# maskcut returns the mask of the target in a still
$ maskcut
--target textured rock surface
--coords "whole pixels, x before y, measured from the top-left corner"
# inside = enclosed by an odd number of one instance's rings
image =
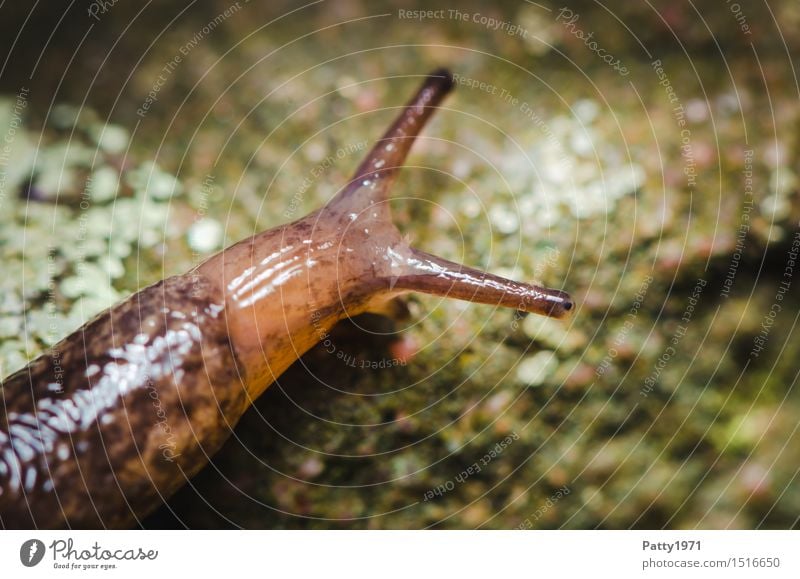
[[[800,214],[797,196],[797,89],[790,60],[799,50],[786,33],[800,21],[800,10],[794,2],[773,3],[774,16],[753,7],[740,18],[715,1],[677,7],[630,6],[612,15],[587,2],[539,7],[530,3],[463,4],[466,22],[451,18],[401,18],[395,3],[322,3],[268,23],[296,6],[207,3],[175,20],[167,3],[137,16],[120,2],[95,22],[83,12],[69,16],[77,25],[54,36],[64,55],[47,52],[33,80],[24,57],[4,75],[0,130],[14,142],[3,169],[0,221],[0,362],[6,375],[106,306],[140,287],[193,266],[213,243],[192,237],[209,218],[223,227],[224,244],[298,216],[330,199],[395,113],[422,75],[445,63],[464,81],[419,140],[397,186],[396,221],[422,248],[520,279],[534,279],[571,291],[580,305],[572,321],[562,327],[486,307],[413,296],[407,323],[370,318],[339,328],[330,343],[311,352],[260,399],[210,466],[146,525],[322,528],[793,527],[800,515],[797,373],[797,265],[792,264]],[[68,69],[50,110],[51,94],[88,22],[95,25],[75,60],[89,65]],[[627,75],[602,59],[605,54],[624,65]],[[21,39],[40,48],[42,33]]]

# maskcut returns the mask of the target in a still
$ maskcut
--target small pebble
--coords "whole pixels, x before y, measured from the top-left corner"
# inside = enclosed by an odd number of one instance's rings
[[[598,105],[595,101],[588,99],[580,99],[573,106],[573,111],[578,120],[586,124],[590,123],[595,120],[595,119],[599,113],[600,109]]]
[[[464,216],[471,219],[477,218],[481,212],[481,204],[477,199],[471,198],[465,200],[460,206],[461,211]]]
[[[490,208],[489,215],[492,224],[500,233],[507,234],[511,234],[515,232],[519,229],[519,219],[517,213],[502,205],[498,204]]]
[[[570,141],[570,144],[573,151],[578,154],[586,157],[592,155],[594,151],[594,144],[590,135],[586,130],[579,130],[572,134]]]
[[[164,172],[154,172],[147,188],[147,192],[153,199],[160,200],[166,200],[180,191],[180,183],[176,180],[174,176]]]
[[[224,238],[223,229],[220,223],[215,219],[206,217],[197,221],[191,225],[187,234],[189,246],[194,250],[201,253],[209,253],[221,247]]]
[[[337,84],[337,92],[346,99],[352,100],[356,98],[360,92],[361,88],[357,80],[349,76],[342,76]]]
[[[530,386],[539,386],[545,383],[547,379],[551,376],[558,366],[558,362],[555,353],[551,351],[545,350],[525,358],[517,367],[517,377],[521,382]]]
[[[117,194],[119,186],[119,175],[116,170],[111,167],[102,167],[94,172],[87,184],[87,188],[93,200],[97,202],[104,202],[109,201],[115,198]]]
[[[694,123],[699,123],[705,121],[708,117],[708,107],[706,101],[699,99],[690,99],[686,106],[686,115],[689,120]]]
[[[124,128],[116,125],[107,124],[109,125],[100,125],[91,132],[99,148],[105,152],[111,154],[121,154],[127,150],[130,138],[128,131]]]
[[[298,475],[304,479],[311,479],[315,478],[322,473],[325,467],[323,462],[316,457],[312,457],[305,460],[300,466],[298,470]]]

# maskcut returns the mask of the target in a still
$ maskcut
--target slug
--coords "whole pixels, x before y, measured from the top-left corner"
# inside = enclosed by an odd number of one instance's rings
[[[339,320],[365,312],[385,311],[396,297],[412,290],[562,318],[574,305],[564,292],[499,278],[446,260],[410,246],[392,222],[387,194],[414,140],[454,83],[448,70],[433,72],[357,169],[354,176],[326,206],[298,220],[254,235],[221,251],[187,273],[155,283],[98,316],[0,384],[3,405],[0,417],[0,526],[7,528],[113,528],[134,526],[197,473],[219,449],[249,405],[299,357],[317,343]]]

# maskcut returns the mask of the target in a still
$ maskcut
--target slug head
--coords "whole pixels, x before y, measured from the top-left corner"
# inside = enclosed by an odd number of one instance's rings
[[[349,272],[357,272],[353,279],[369,294],[369,302],[379,302],[409,291],[417,291],[475,302],[504,306],[527,312],[562,318],[570,312],[574,303],[565,292],[509,280],[452,262],[409,246],[392,222],[388,199],[390,188],[416,137],[453,85],[452,75],[446,70],[438,70],[428,76],[417,93],[403,109],[400,115],[363,161],[349,183],[331,203],[316,214],[316,222],[337,222],[341,238],[339,257],[341,266],[339,281],[344,282]]]
[[[260,233],[227,249],[198,268],[198,272],[221,280],[226,298],[225,308],[232,339],[245,372],[248,388],[255,397],[296,359],[318,341],[324,341],[331,327],[345,316],[371,311],[381,311],[387,302],[410,290],[562,318],[574,307],[571,298],[565,292],[509,280],[455,263],[409,246],[392,221],[387,195],[414,140],[453,84],[450,73],[441,69],[428,76],[417,93],[403,109],[394,123],[368,154],[346,186],[326,206],[290,224]]]

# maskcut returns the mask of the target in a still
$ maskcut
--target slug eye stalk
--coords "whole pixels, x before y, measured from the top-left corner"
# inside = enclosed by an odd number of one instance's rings
[[[510,280],[455,263],[408,246],[392,223],[387,201],[392,184],[414,141],[441,102],[454,86],[452,74],[443,68],[427,76],[420,89],[406,105],[392,125],[378,141],[359,166],[349,183],[323,211],[327,212],[362,216],[368,212],[387,236],[391,237],[391,243],[383,242],[389,251],[390,270],[379,276],[392,294],[414,291],[475,302],[514,308],[518,310],[563,319],[572,309],[574,304],[569,295],[562,291]],[[360,240],[369,244],[371,240]]]

